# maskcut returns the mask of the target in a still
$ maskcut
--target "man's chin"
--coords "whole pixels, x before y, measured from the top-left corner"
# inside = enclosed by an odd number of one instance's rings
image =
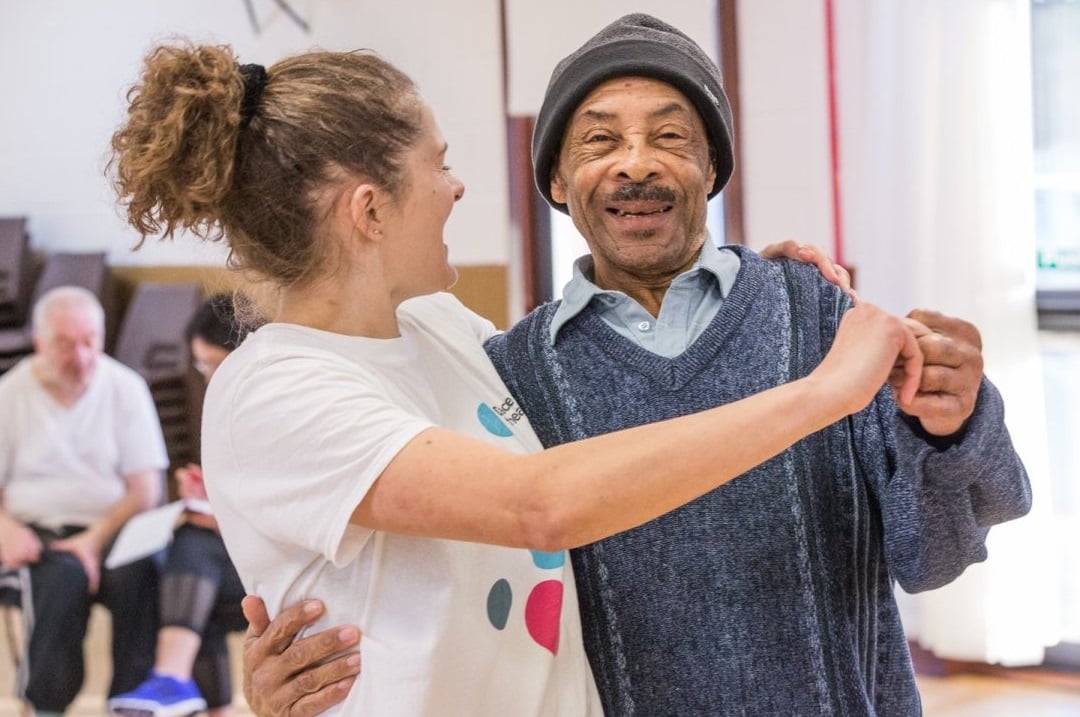
[[[82,393],[88,388],[92,377],[92,373],[90,374],[70,377],[65,383],[66,384],[65,388],[72,393]]]

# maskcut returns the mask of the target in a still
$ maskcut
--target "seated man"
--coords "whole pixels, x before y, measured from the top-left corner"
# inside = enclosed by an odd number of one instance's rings
[[[151,557],[110,570],[101,565],[116,532],[133,515],[160,502],[162,472],[168,462],[159,420],[146,383],[139,375],[102,353],[105,314],[93,293],[77,287],[60,287],[44,294],[33,308],[34,353],[0,378],[0,552],[0,563],[7,569],[27,568],[29,579],[20,596],[28,641],[18,680],[20,696],[38,716],[62,714],[80,690],[84,675],[83,641],[93,601],[100,601],[114,614],[112,641],[113,674],[110,695],[130,688],[142,681],[152,665],[157,601],[156,567]]]
[[[211,717],[231,716],[232,687],[226,633],[247,628],[239,607],[245,591],[227,553],[207,499],[200,466],[192,463],[175,471],[179,495],[188,505],[183,524],[176,530],[162,577],[160,618],[155,665],[152,675],[134,690],[109,699],[109,706],[116,714],[146,717],[177,717],[208,708]],[[235,319],[233,296],[219,293],[202,304],[188,325],[187,336],[196,368],[207,382],[227,355],[241,343],[248,329]]]

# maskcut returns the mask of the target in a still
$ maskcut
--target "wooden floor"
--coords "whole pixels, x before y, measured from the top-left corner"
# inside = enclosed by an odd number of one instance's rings
[[[919,683],[924,705],[924,717],[1080,717],[1080,690],[1073,679],[1067,685],[1031,681],[1026,679],[962,674],[948,677],[920,677]],[[88,665],[87,688],[75,706],[67,713],[69,717],[103,717],[107,715],[101,695],[105,688],[107,669],[95,655],[107,654],[108,614],[96,608],[88,642]],[[0,717],[20,717],[19,705],[12,696],[13,680],[11,665],[2,653],[7,651],[0,648]],[[239,635],[235,635],[231,644],[234,661],[234,674],[239,674]],[[238,695],[236,717],[246,717],[251,714],[243,705],[242,696]]]
[[[925,717],[1077,717],[1080,713],[1080,691],[1042,685],[1036,685],[1015,680],[983,676],[967,676],[963,675],[944,678],[920,678],[920,688],[923,697]],[[76,707],[68,712],[68,717],[103,717],[107,714],[99,699],[87,697],[80,700]],[[19,713],[13,700],[0,696],[0,717],[18,717]],[[242,705],[242,697],[236,715],[240,717],[252,714]]]
[[[1080,717],[1080,690],[1032,683],[1019,680],[977,675],[959,675],[940,678],[920,677],[919,682],[925,717]]]

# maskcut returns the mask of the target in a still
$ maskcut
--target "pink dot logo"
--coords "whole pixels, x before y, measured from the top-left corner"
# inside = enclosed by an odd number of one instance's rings
[[[553,654],[557,654],[559,644],[560,620],[563,597],[563,583],[558,580],[546,580],[535,585],[527,600],[525,608],[525,619],[527,630],[535,642]]]
[[[543,580],[533,587],[524,605],[524,620],[528,634],[537,644],[555,655],[559,648],[560,625],[564,591],[562,580]],[[486,608],[488,620],[495,629],[501,631],[507,627],[514,601],[514,591],[507,579],[498,579],[489,590]],[[550,553],[530,550],[533,565],[542,570],[559,570],[565,566],[567,555],[565,551]]]

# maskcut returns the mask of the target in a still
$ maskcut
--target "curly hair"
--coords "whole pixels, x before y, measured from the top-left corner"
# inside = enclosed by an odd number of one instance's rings
[[[187,324],[185,334],[188,344],[197,337],[209,344],[230,351],[235,350],[243,341],[247,334],[256,329],[265,321],[257,312],[250,298],[239,292],[218,293],[209,297],[200,305]]]
[[[285,59],[266,69],[267,80],[250,118],[240,119],[245,93],[244,78],[234,52],[227,46],[172,45],[155,48],[145,59],[140,81],[128,91],[128,120],[111,138],[113,185],[129,222],[140,234],[139,247],[150,234],[170,238],[178,230],[186,230],[207,241],[227,241],[233,267],[252,270],[282,287],[318,274],[327,262],[328,246],[318,240],[318,230],[325,216],[325,191],[344,176],[363,176],[397,196],[404,182],[404,156],[421,134],[421,102],[415,86],[407,76],[370,51],[342,52],[313,51]]]

